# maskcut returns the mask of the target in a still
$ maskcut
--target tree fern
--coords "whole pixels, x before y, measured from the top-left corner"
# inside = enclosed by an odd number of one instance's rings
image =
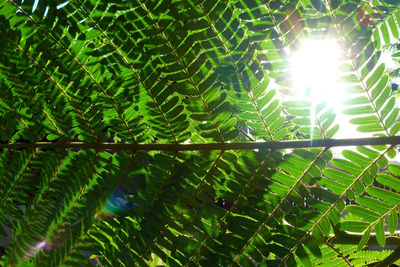
[[[391,88],[394,78],[383,62],[381,50],[395,46],[399,39],[400,5],[390,0],[363,1],[359,0],[221,1],[86,1],[2,0],[0,4],[0,200],[0,234],[11,239],[1,244],[5,251],[0,260],[2,266],[239,266],[341,266],[388,265],[399,261],[398,212],[400,204],[399,167],[396,160],[400,126],[396,95]],[[346,93],[343,113],[365,138],[333,140],[343,124],[329,99],[320,101],[299,92],[291,73],[291,57],[306,39],[334,38],[342,50],[340,82]],[[347,146],[338,153],[335,146]]]

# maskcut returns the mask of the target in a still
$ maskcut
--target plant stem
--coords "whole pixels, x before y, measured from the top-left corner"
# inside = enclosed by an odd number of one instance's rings
[[[341,231],[338,233],[340,234],[336,233],[337,234],[331,236],[327,241],[327,243],[334,244],[343,244],[341,245],[350,244],[357,245],[361,240],[363,234],[349,233]],[[386,246],[399,246],[400,248],[400,238],[396,236],[392,235],[388,232],[385,233],[386,239]],[[377,241],[376,235],[375,233],[371,233],[368,241],[366,245],[369,246],[380,246],[378,242]]]
[[[138,144],[116,143],[97,143],[75,142],[30,142],[0,143],[0,149],[23,149],[27,148],[46,149],[85,149],[108,150],[126,150],[147,151],[151,150],[158,151],[188,151],[211,150],[242,150],[265,149],[270,149],[274,150],[278,149],[297,148],[327,147],[352,146],[377,145],[395,145],[400,144],[400,136],[393,136],[389,137],[379,137],[351,139],[329,139],[303,140],[272,142],[248,142],[226,143],[208,143],[186,144]]]

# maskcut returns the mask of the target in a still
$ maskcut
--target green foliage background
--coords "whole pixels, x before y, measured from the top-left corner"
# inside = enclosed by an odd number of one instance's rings
[[[196,144],[333,138],[338,129],[334,111],[328,104],[319,103],[314,111],[307,98],[285,101],[295,91],[290,81],[288,55],[303,39],[331,37],[338,40],[345,52],[341,80],[346,83],[347,107],[344,111],[359,131],[374,136],[395,136],[400,129],[399,112],[390,85],[391,79],[380,59],[382,49],[399,38],[400,8],[396,0],[313,0],[263,1],[259,0],[203,1],[179,0],[148,1],[44,0],[0,0],[0,143],[0,234],[13,234],[1,257],[1,266],[161,266],[364,266],[368,264],[387,265],[399,259],[398,210],[400,203],[400,165],[388,161],[396,156],[395,145],[354,146],[334,156],[330,148],[237,150],[144,151],[65,148],[64,143],[82,141],[96,145],[105,142],[129,144]],[[57,149],[41,149],[36,141],[60,144]],[[12,145],[19,142],[32,143],[31,148],[17,149]]]

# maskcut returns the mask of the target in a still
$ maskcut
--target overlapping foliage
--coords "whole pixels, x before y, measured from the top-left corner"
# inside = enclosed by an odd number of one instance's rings
[[[1,257],[1,266],[155,266],[159,264],[170,266],[296,266],[363,266],[367,264],[388,264],[398,260],[398,209],[400,205],[400,166],[388,160],[396,156],[395,145],[351,147],[335,156],[329,147],[281,150],[144,151],[88,149],[66,149],[61,145],[67,142],[147,144],[221,143],[333,138],[339,127],[333,109],[327,104],[310,105],[308,99],[293,98],[294,88],[289,71],[289,55],[305,38],[336,38],[344,51],[341,80],[345,83],[348,96],[345,112],[359,131],[375,136],[395,136],[400,129],[399,114],[384,65],[380,59],[382,48],[400,36],[400,12],[397,1],[385,0],[287,0],[176,1],[16,0],[1,0],[0,8],[0,142],[11,146],[0,150],[0,234],[11,236]],[[14,149],[11,145],[17,142],[33,143],[45,141],[61,144],[57,149]]]

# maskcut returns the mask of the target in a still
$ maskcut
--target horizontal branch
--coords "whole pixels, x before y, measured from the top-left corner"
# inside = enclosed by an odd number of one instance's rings
[[[358,245],[360,242],[363,235],[363,233],[353,233],[345,232],[341,231],[339,235],[332,235],[329,237],[327,242],[331,244],[351,245]],[[397,236],[400,232],[397,232],[393,235],[388,232],[385,232],[385,241],[386,239],[385,245],[388,246],[399,246],[400,248],[400,237]],[[377,240],[376,233],[371,233],[368,241],[365,246],[380,246]]]
[[[148,151],[152,150],[159,151],[184,151],[207,150],[243,150],[266,149],[276,150],[276,149],[299,148],[324,147],[356,146],[371,145],[393,145],[400,144],[400,136],[394,136],[390,137],[377,137],[367,138],[345,139],[329,139],[284,141],[278,142],[250,142],[228,143],[209,143],[187,144],[137,144],[115,143],[97,143],[75,142],[30,142],[0,143],[0,149],[24,149],[28,148],[45,149],[86,149],[109,150],[137,150]]]

